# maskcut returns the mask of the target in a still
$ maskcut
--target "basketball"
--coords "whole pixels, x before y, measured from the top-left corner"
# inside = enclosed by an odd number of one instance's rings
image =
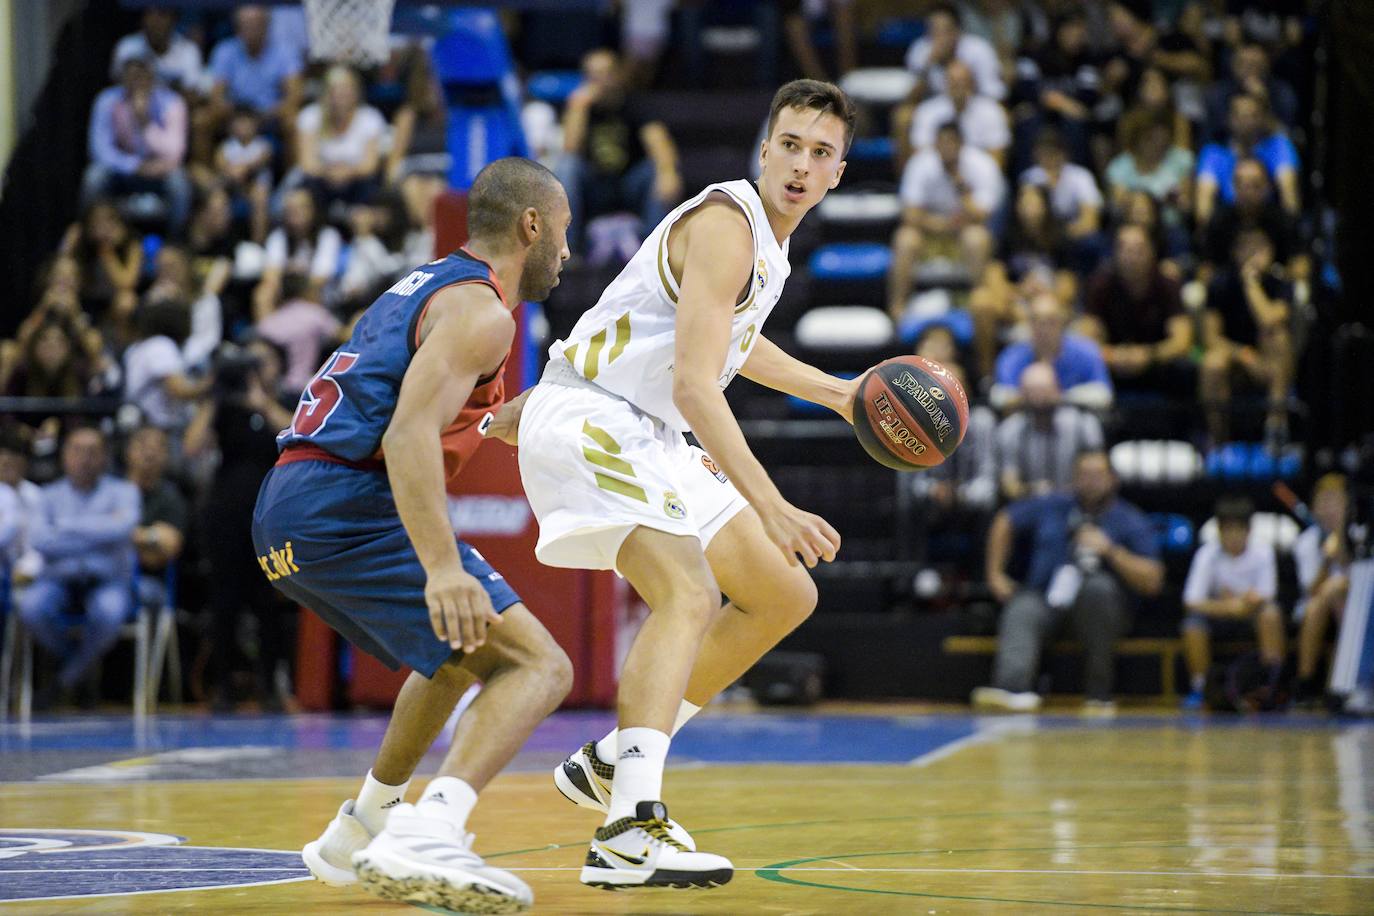
[[[967,429],[969,406],[963,386],[944,366],[920,356],[901,356],[883,362],[867,371],[861,380],[854,402],[854,430],[862,446],[872,458],[887,467],[899,470],[916,470],[939,465],[958,447]]]

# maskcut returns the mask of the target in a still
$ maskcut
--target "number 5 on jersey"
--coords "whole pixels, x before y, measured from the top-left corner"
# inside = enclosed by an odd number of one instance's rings
[[[291,435],[309,437],[316,435],[324,426],[342,399],[344,393],[335,378],[351,370],[360,355],[336,350],[325,363],[303,392],[294,415],[290,428],[278,437]]]

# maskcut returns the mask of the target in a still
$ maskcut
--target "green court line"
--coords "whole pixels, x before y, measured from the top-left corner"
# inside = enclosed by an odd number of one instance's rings
[[[835,856],[811,857],[782,862],[755,870],[755,874],[762,879],[789,885],[846,892],[935,899],[1077,908],[1166,912],[1250,914],[1258,916],[1338,916],[1338,914],[1319,914],[1309,910],[1295,911],[1264,911],[1171,906],[1100,903],[1086,903],[1051,900],[929,893],[910,891],[852,887],[796,879],[780,874],[783,870],[810,863],[879,856],[918,855],[930,854],[931,850],[858,853]],[[1189,844],[1172,844],[1161,848],[1189,848]],[[1205,874],[1200,873],[1197,877],[1206,878]],[[1107,846],[1087,848],[1113,848]],[[1056,847],[1041,847],[1048,850]]]
[[[725,826],[695,830],[693,835],[752,830],[863,823],[877,823],[926,819],[932,820],[952,818],[960,819],[1055,816],[1063,815],[1059,810],[1039,810],[972,812],[937,812],[862,818],[852,817]],[[589,840],[581,839],[571,842],[555,843],[483,855],[488,859],[581,846]],[[942,848],[930,852],[986,852],[1009,851],[1038,851],[1063,848],[1063,846],[1045,847],[967,849],[953,850]],[[1155,809],[1123,808],[1095,809],[1079,813],[1087,815],[1110,814],[1140,814]],[[1250,804],[1237,803],[1232,805],[1208,806],[1214,808],[1253,808]],[[1073,848],[1130,848],[1132,844],[1114,844],[1106,847],[1084,846]],[[1152,848],[1148,841],[1141,841]]]

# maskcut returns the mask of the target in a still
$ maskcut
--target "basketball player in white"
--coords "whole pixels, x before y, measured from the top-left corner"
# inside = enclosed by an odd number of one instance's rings
[[[841,538],[825,520],[787,503],[752,453],[722,393],[735,374],[830,408],[849,420],[856,383],[832,377],[785,354],[761,333],[789,273],[788,239],[803,218],[840,180],[855,121],[851,102],[835,85],[803,79],[783,86],[773,100],[758,183],[742,180],[713,184],[669,214],[567,338],[554,343],[541,382],[498,415],[493,433],[507,439],[516,422],[522,481],[541,528],[537,557],[552,566],[617,570],[652,609],[626,659],[619,686],[619,730],[581,748],[554,772],[557,786],[572,801],[607,813],[592,842],[580,880],[595,886],[715,886],[729,880],[734,868],[724,857],[697,852],[689,835],[669,819],[661,802],[662,772],[671,734],[812,612],[817,592],[805,568],[835,557]],[[682,434],[690,429],[706,451],[688,445]]]

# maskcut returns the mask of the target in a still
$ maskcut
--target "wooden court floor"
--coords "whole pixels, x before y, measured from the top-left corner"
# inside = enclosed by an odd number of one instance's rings
[[[579,886],[576,874],[596,819],[558,797],[544,769],[503,775],[486,791],[471,823],[481,853],[529,881],[541,913],[760,913],[793,914],[1154,912],[1374,914],[1374,725],[1209,724],[1165,719],[1058,725],[1043,719],[975,721],[970,733],[904,764],[802,763],[690,763],[670,769],[666,793],[675,816],[694,833],[701,848],[731,856],[738,870],[731,885],[711,891],[600,892]],[[198,846],[296,851],[326,823],[357,781],[341,777],[217,780],[210,766],[198,781],[17,781],[0,784],[0,829],[53,827],[173,833]],[[238,888],[11,903],[4,909],[17,913],[157,912],[300,913],[402,912],[405,908],[352,891],[296,882]],[[0,881],[52,880],[20,864],[44,853],[0,859]],[[807,728],[805,717],[790,717],[787,728]],[[691,728],[709,730],[714,722],[705,716]]]

